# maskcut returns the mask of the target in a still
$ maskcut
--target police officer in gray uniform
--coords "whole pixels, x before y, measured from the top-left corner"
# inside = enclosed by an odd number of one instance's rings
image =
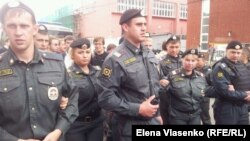
[[[122,27],[124,39],[120,46],[115,49],[105,60],[103,66],[102,71],[100,76],[100,80],[103,90],[99,95],[98,99],[100,106],[106,110],[114,112],[114,115],[112,121],[112,132],[114,136],[113,141],[131,141],[132,135],[132,125],[142,124],[153,125],[160,124],[161,120],[159,110],[158,112],[159,104],[158,98],[159,82],[159,73],[157,67],[158,63],[154,55],[154,53],[147,48],[141,45],[145,38],[144,36],[146,31],[146,20],[142,13],[142,11],[137,9],[129,9],[123,13],[120,19],[120,24]]]
[[[3,28],[10,40],[10,46],[9,50],[2,54],[0,58],[0,118],[0,141],[24,141],[28,140],[37,141],[41,140],[46,141],[50,141],[63,140],[62,136],[68,129],[71,123],[75,120],[78,115],[78,94],[77,89],[70,80],[68,76],[61,56],[54,54],[40,52],[34,45],[34,36],[38,29],[36,23],[34,14],[32,10],[21,2],[11,2],[4,5],[1,10],[0,19],[3,25]],[[60,109],[60,101],[62,96],[68,97],[69,99],[67,106],[64,110]]]
[[[180,47],[180,39],[178,36],[174,35],[172,35],[164,44],[162,49],[167,51],[167,54],[164,59],[160,61],[160,66],[163,75],[162,78],[166,77],[171,71],[181,68],[182,64],[181,62]],[[163,124],[168,124],[169,122],[167,118],[169,113],[167,113],[168,109],[169,95],[160,94],[160,107],[161,115],[163,120]],[[162,83],[161,84],[162,86]]]
[[[70,130],[66,134],[66,141],[103,141],[103,127],[104,115],[101,108],[99,106],[97,101],[98,91],[98,81],[97,77],[100,72],[100,67],[97,67],[90,65],[91,58],[91,54],[90,41],[85,38],[79,38],[72,42],[70,46],[72,48],[71,53],[71,57],[74,62],[74,64],[70,67],[68,71],[73,80],[78,88],[79,94],[78,104],[79,110],[79,115],[75,122],[71,126]]]
[[[168,76],[169,84],[168,89],[166,95],[169,95],[168,111],[163,111],[169,113],[167,119],[169,120],[169,124],[184,125],[197,125],[201,124],[200,115],[201,110],[201,106],[200,103],[202,102],[205,95],[207,84],[206,80],[203,74],[203,73],[194,70],[196,66],[198,55],[198,50],[196,49],[189,49],[183,53],[182,65],[183,67],[179,69],[172,71]]]
[[[214,106],[214,115],[216,124],[232,124],[236,125],[241,124],[245,124],[245,125],[249,124],[248,111],[248,104],[247,104],[250,100],[250,74],[249,70],[246,65],[239,61],[242,53],[242,44],[238,41],[232,41],[227,45],[226,52],[226,56],[217,62],[214,66],[212,73],[213,86],[216,88],[217,94]],[[229,90],[229,85],[233,85],[233,89]]]

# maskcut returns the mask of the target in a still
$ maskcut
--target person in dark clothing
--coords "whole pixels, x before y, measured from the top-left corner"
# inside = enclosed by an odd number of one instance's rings
[[[169,85],[167,88],[166,95],[169,95],[168,107],[167,111],[163,111],[168,113],[167,118],[169,122],[168,124],[181,125],[200,125],[201,123],[200,115],[201,109],[200,103],[202,102],[206,92],[207,92],[208,87],[205,77],[202,73],[195,70],[196,64],[197,64],[198,54],[198,50],[196,49],[189,49],[184,52],[182,58],[183,56],[182,63],[183,67],[179,69],[174,70],[170,72],[167,79],[169,80]]]
[[[104,115],[101,108],[99,107],[97,99],[98,93],[98,87],[99,87],[97,78],[100,71],[97,67],[90,65],[91,55],[90,41],[85,38],[79,38],[72,42],[71,46],[72,50],[71,58],[75,62],[69,69],[69,73],[76,85],[79,89],[79,97],[78,102],[79,112],[79,116],[76,120],[72,125],[69,130],[66,134],[66,141],[103,141],[103,127]]]
[[[226,57],[223,58],[216,63],[213,68],[212,75],[213,85],[216,89],[217,93],[216,99],[214,105],[214,115],[216,124],[235,124],[233,125],[242,124],[249,124],[248,111],[248,102],[250,102],[250,74],[249,70],[246,65],[239,61],[242,53],[242,44],[238,41],[232,41],[228,43],[226,50]],[[229,85],[233,85],[233,89],[229,90]]]
[[[64,65],[62,57],[53,53],[40,52],[34,45],[34,36],[37,32],[38,29],[33,11],[23,3],[16,1],[12,1],[5,4],[0,11],[0,19],[4,30],[9,39],[10,43],[9,49],[0,56],[0,103],[0,141],[41,141],[63,141],[63,136],[67,131],[70,125],[78,116],[78,94],[77,89],[69,77]],[[66,107],[62,110],[60,107],[61,98],[63,95],[69,99]]]
[[[113,140],[116,141],[132,141],[132,125],[140,125],[144,124],[151,125],[157,125],[161,124],[161,117],[158,109],[159,107],[158,92],[160,87],[159,82],[160,77],[158,69],[158,62],[153,52],[141,44],[145,39],[144,35],[146,31],[146,20],[142,13],[142,11],[137,9],[129,9],[123,13],[120,19],[120,24],[124,32],[123,33],[124,41],[105,59],[99,79],[101,83],[102,89],[98,96],[98,102],[102,108],[108,111],[112,111],[113,115],[111,120]]]
[[[104,48],[105,43],[105,39],[102,37],[95,37],[93,41],[95,48],[94,54],[91,61],[91,65],[96,66],[102,67],[102,65],[105,59],[108,55],[108,52],[105,51],[105,46]]]
[[[201,112],[201,119],[203,124],[206,125],[211,125],[211,120],[209,112],[210,104],[210,98],[206,97],[205,96],[201,104],[202,111]],[[208,78],[209,79],[210,74],[212,71],[210,67],[211,66],[206,65],[205,56],[203,54],[199,53],[198,57],[198,61],[196,66],[196,70],[202,72],[205,76],[207,81]],[[209,82],[208,83],[209,85]]]
[[[167,51],[167,54],[164,59],[160,61],[160,67],[162,71],[163,75],[162,78],[166,77],[173,70],[181,68],[182,64],[181,62],[180,49],[180,38],[177,36],[173,35],[165,42],[164,43],[162,47],[163,47],[163,49]],[[160,107],[161,115],[163,120],[163,124],[168,124],[169,122],[167,118],[169,113],[167,113],[168,111],[168,105],[169,95],[167,95],[161,94],[160,97]],[[167,85],[168,83],[161,80],[160,83],[163,87]]]

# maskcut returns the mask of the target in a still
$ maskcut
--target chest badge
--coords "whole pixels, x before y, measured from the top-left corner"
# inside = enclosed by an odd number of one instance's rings
[[[48,97],[50,100],[54,100],[53,101],[58,99],[59,95],[58,89],[55,87],[50,87],[48,90]]]

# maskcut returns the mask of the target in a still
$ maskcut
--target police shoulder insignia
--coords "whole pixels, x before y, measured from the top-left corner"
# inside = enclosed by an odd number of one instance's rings
[[[136,59],[137,58],[134,57],[130,58],[124,61],[125,66],[126,65],[136,61]]]
[[[104,67],[102,71],[102,75],[105,77],[110,77],[112,73],[112,69],[110,69],[110,68],[106,66],[107,67]]]
[[[224,76],[223,72],[218,72],[217,75],[218,78],[222,78]]]
[[[13,74],[13,70],[11,69],[3,69],[1,70],[0,71],[0,76],[4,76]]]

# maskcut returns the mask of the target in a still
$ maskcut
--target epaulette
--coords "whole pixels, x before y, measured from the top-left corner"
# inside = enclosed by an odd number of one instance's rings
[[[2,61],[4,54],[6,54],[6,51],[0,54],[0,63]]]
[[[205,75],[201,72],[194,70],[196,71],[194,71],[196,75],[204,77]]]
[[[100,71],[101,69],[101,67],[99,66],[93,66],[94,69]]]
[[[181,71],[181,69],[177,69],[172,71],[171,70],[170,75],[175,75],[180,73]]]
[[[42,55],[44,59],[53,60],[59,61],[63,61],[63,57],[62,54],[53,53],[47,52],[43,52]]]
[[[226,72],[230,75],[235,75],[231,68],[225,63],[221,62],[218,64],[221,69]]]
[[[113,53],[113,56],[119,57],[118,58],[122,56],[122,54],[116,51]]]

